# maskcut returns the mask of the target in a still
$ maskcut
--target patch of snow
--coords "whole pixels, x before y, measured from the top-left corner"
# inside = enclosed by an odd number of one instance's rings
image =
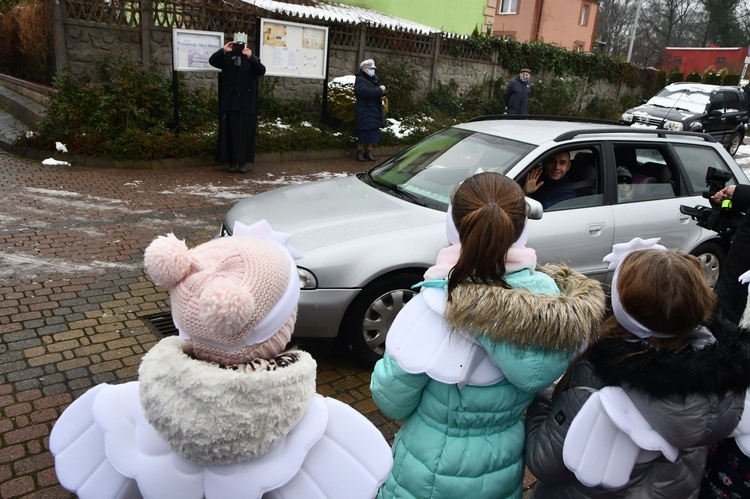
[[[48,158],[44,160],[43,159],[42,164],[50,166],[70,166],[70,162],[56,160],[53,158]]]

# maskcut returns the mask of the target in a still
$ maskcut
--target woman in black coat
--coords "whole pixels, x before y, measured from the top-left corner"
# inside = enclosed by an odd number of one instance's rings
[[[356,76],[354,88],[356,98],[355,119],[358,140],[357,157],[358,161],[376,161],[371,152],[373,144],[379,141],[379,129],[385,125],[385,120],[383,104],[386,95],[386,89],[375,74],[375,63],[371,58],[361,62],[359,71]]]
[[[257,123],[257,105],[259,77],[265,74],[266,68],[245,44],[237,41],[226,42],[225,46],[210,56],[209,64],[222,70],[219,79],[219,109],[220,113],[216,155],[216,162],[228,162],[228,172],[247,172],[246,163],[254,163],[255,149],[255,131]],[[236,43],[242,50],[232,50]]]

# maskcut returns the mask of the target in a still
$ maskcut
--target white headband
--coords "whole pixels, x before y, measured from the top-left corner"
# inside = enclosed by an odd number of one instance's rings
[[[608,270],[615,270],[612,280],[611,289],[611,299],[613,312],[619,324],[623,326],[626,330],[638,337],[643,339],[651,337],[662,338],[671,338],[676,335],[657,332],[651,330],[641,324],[630,315],[623,307],[620,301],[617,287],[620,267],[625,258],[631,253],[648,249],[667,250],[664,246],[657,244],[660,238],[655,238],[644,240],[640,238],[635,238],[627,243],[622,243],[613,245],[612,252],[605,256],[603,262],[609,262]]]

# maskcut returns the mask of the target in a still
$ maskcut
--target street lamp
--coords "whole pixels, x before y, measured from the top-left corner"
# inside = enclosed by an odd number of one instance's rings
[[[635,16],[633,24],[633,28],[629,45],[626,62],[630,63],[635,38],[636,34],[638,21],[640,13],[641,8],[642,0],[638,0]]]

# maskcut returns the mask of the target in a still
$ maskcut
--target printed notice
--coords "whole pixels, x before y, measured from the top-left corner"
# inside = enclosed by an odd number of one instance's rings
[[[328,28],[319,26],[273,20],[261,19],[261,45],[259,51],[259,56],[266,67],[266,75],[326,79],[327,60]]]
[[[224,43],[223,33],[175,29],[173,31],[173,50],[174,70],[179,71],[220,71],[209,65],[208,60],[211,54],[223,47]]]

